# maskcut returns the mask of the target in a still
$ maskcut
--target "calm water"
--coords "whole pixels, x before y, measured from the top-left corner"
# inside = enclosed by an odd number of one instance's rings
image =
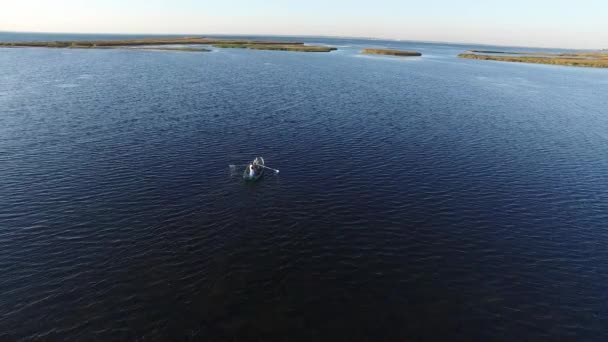
[[[103,50],[0,49],[0,337],[4,340],[23,339],[74,340],[205,340],[209,341],[414,340],[436,338],[503,340],[607,340],[608,330],[608,70],[461,60],[454,56],[474,46],[306,38],[307,42],[339,46],[337,53],[315,54],[227,49],[204,53]],[[249,185],[230,173],[229,164],[244,164],[259,154],[282,173]],[[358,55],[360,48],[377,46],[418,50],[423,58],[404,59]],[[70,37],[1,34],[0,39],[75,39]]]

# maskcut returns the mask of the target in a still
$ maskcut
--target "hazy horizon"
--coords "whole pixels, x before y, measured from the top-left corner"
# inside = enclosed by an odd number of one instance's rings
[[[266,1],[232,1],[230,5],[220,2],[184,0],[174,1],[156,0],[152,1],[134,0],[95,0],[84,3],[73,0],[63,0],[51,2],[39,0],[8,1],[0,15],[0,31],[41,33],[130,34],[245,35],[312,36],[369,38],[400,40],[491,45],[585,49],[608,49],[608,24],[601,13],[608,13],[608,3],[594,0],[581,1],[577,7],[564,0],[538,0],[533,4],[520,0],[514,0],[507,4],[496,1],[487,1],[481,4],[471,0],[460,1],[456,4],[446,0],[423,3],[408,1],[380,0],[375,2],[338,0],[328,4],[318,0],[301,3],[274,0]]]

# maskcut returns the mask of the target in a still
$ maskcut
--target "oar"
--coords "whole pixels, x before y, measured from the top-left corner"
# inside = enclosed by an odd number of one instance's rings
[[[271,168],[263,165],[255,164],[258,166],[274,171],[275,173],[279,173],[280,171],[281,170]],[[236,168],[238,166],[247,166],[250,164],[243,164],[237,165],[231,164],[228,166],[232,169]]]
[[[268,169],[274,171],[275,173],[279,173],[280,171],[281,170],[271,168],[263,165],[258,165],[256,166],[260,166],[266,169]]]

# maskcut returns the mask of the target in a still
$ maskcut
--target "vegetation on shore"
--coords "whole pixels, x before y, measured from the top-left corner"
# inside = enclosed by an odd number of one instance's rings
[[[149,38],[141,39],[119,40],[71,41],[39,41],[17,42],[0,42],[0,47],[38,47],[61,48],[71,48],[69,47],[83,48],[114,47],[156,45],[173,45],[177,44],[190,45],[234,44],[251,44],[274,45],[304,45],[300,42],[278,41],[250,40],[220,39],[197,37],[185,37],[183,38]]]
[[[83,46],[72,46],[67,48],[78,49],[121,49],[143,51],[165,51],[188,52],[211,52],[212,50],[204,48],[192,47],[186,47],[188,46],[180,47],[153,46],[148,47],[134,46],[99,46],[95,47]]]
[[[608,53],[524,53],[518,52],[514,53],[508,52],[499,52],[493,51],[494,54],[500,53],[518,55],[516,56],[499,56],[474,53],[477,50],[473,50],[468,53],[461,54],[457,57],[470,59],[498,61],[543,64],[570,66],[604,68],[608,68]],[[485,53],[491,53],[486,51]]]
[[[383,55],[398,56],[407,57],[418,56],[422,56],[422,54],[418,52],[410,51],[393,50],[387,49],[365,49],[360,52],[366,54],[376,54]]]
[[[180,47],[111,47],[114,48],[121,48],[126,49],[124,48],[143,51],[167,51],[188,52],[209,52],[213,51],[208,49],[202,48]]]
[[[183,38],[155,38],[135,39],[113,40],[97,40],[87,41],[83,40],[69,41],[33,42],[0,42],[0,47],[42,47],[46,48],[105,49],[117,49],[126,48],[142,50],[179,51],[202,52],[206,52],[211,50],[201,48],[183,47],[162,47],[162,45],[210,45],[217,48],[234,48],[260,50],[294,51],[303,52],[329,52],[337,49],[333,47],[323,46],[313,46],[305,45],[301,42],[262,40],[222,39],[187,37]],[[145,46],[152,46],[146,49]]]
[[[319,46],[310,46],[298,44],[264,44],[238,43],[218,43],[211,46],[218,48],[237,48],[244,49],[267,50],[284,51],[307,52],[328,52],[333,51],[338,49],[333,47]]]
[[[499,54],[520,55],[524,55],[532,57],[534,56],[543,57],[580,57],[578,58],[591,57],[593,58],[598,57],[608,57],[608,52],[596,52],[566,53],[544,52],[514,52],[504,51],[482,50],[470,50],[469,53],[482,54]]]
[[[525,54],[527,53],[515,52],[506,52],[502,51],[486,50],[470,50],[471,53],[480,53],[499,54]]]
[[[218,39],[197,37],[186,37],[184,38],[153,38],[122,40],[71,41],[42,41],[20,42],[0,42],[0,47],[33,47],[56,48],[133,48],[145,46],[180,45],[211,45],[217,48],[240,48],[262,50],[272,50],[306,52],[329,52],[337,49],[333,47],[319,46],[308,46],[301,42],[285,41],[261,40]],[[210,50],[188,47],[157,47],[149,50],[185,51],[202,52]]]

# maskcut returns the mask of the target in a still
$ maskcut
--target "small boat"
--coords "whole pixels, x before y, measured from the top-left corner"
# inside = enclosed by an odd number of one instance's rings
[[[264,159],[261,157],[256,157],[252,163],[254,170],[254,175],[250,176],[249,168],[249,164],[246,168],[243,174],[243,179],[247,181],[251,181],[253,182],[258,180],[263,176],[264,172]]]

